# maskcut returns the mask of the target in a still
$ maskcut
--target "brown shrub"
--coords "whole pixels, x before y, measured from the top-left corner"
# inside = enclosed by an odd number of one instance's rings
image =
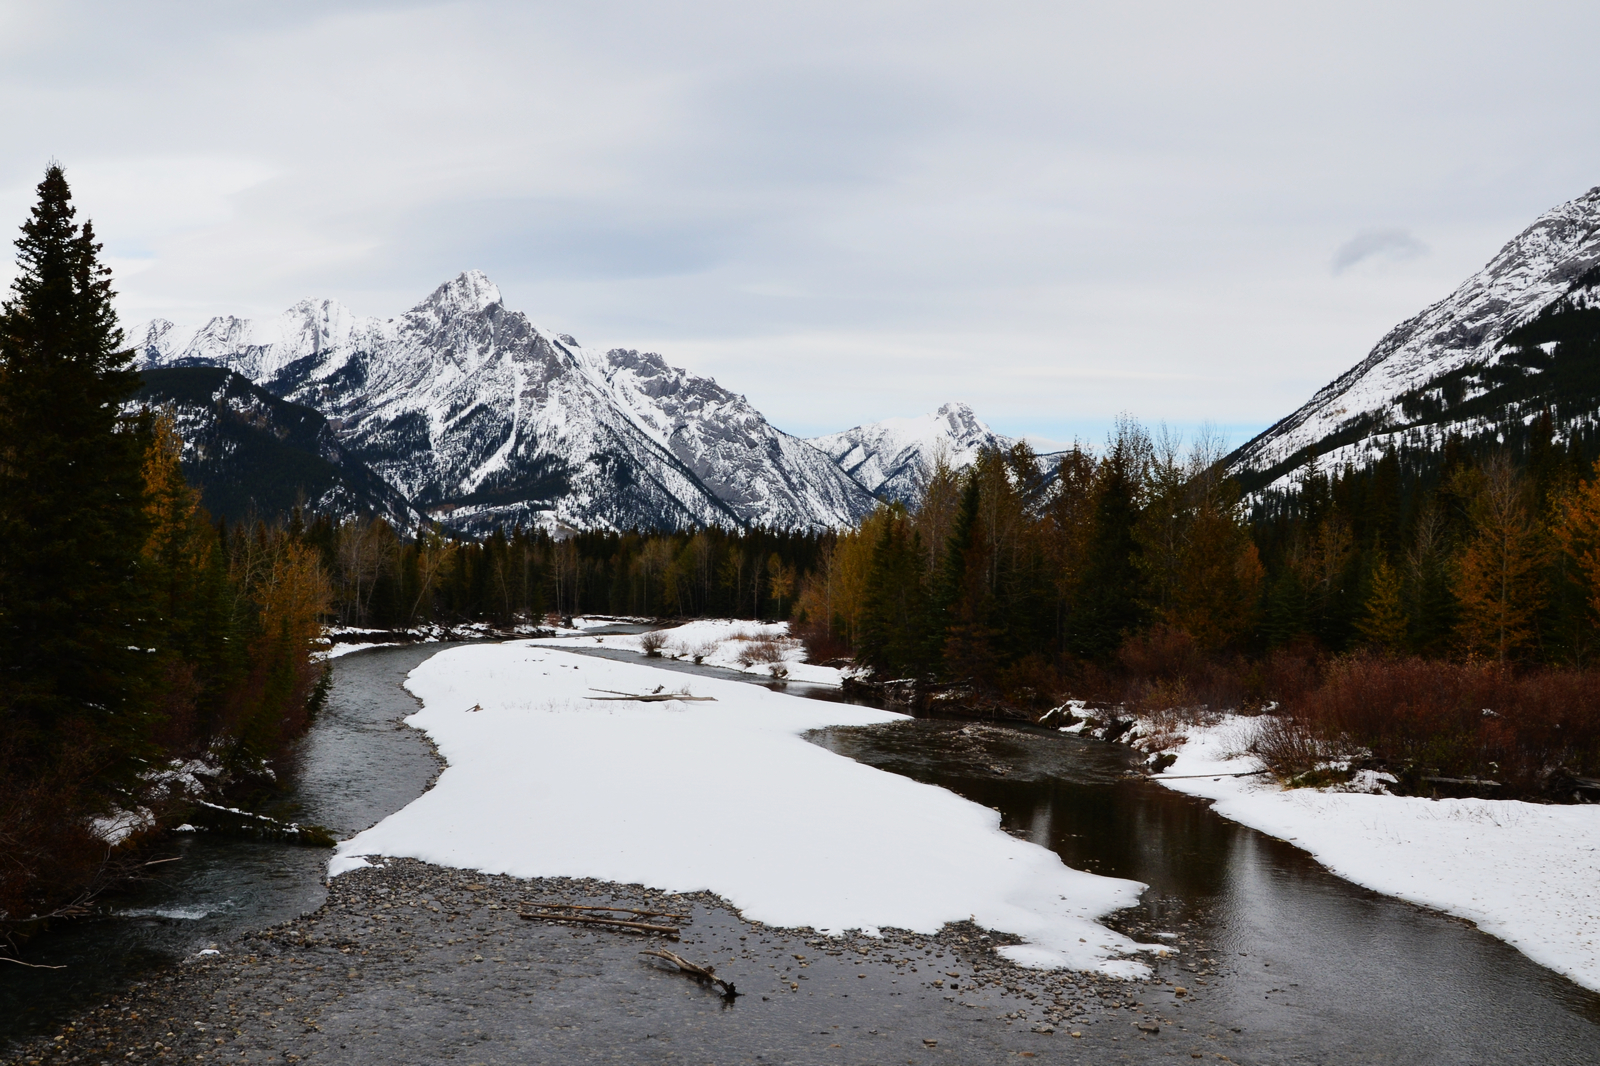
[[[772,636],[762,636],[744,640],[736,659],[744,667],[763,663],[770,664],[783,662],[785,652],[789,646],[788,642]]]
[[[806,651],[808,662],[823,663],[838,660],[853,659],[853,650],[842,634],[830,631],[829,627],[820,622],[808,621],[791,623],[791,632],[800,640]]]
[[[1259,687],[1259,679],[1252,686],[1253,666],[1239,657],[1210,656],[1183,630],[1159,626],[1129,638],[1118,652],[1116,667],[1119,674],[1114,698],[1141,714],[1181,708],[1199,712],[1242,707],[1248,700],[1252,687]]]
[[[1323,682],[1283,701],[1283,733],[1270,739],[1261,753],[1276,770],[1303,772],[1306,758],[1361,756],[1399,776],[1409,789],[1422,790],[1427,776],[1501,781],[1504,795],[1545,793],[1567,774],[1592,775],[1600,766],[1600,671],[1544,669],[1520,676],[1493,664],[1382,658],[1364,653],[1329,663]]]
[[[1056,696],[1064,688],[1064,679],[1060,671],[1039,655],[1030,655],[1002,670],[998,678],[1001,691],[1007,701],[1026,710],[1042,712],[1063,702]]]
[[[0,745],[0,942],[15,943],[16,934],[25,931],[29,918],[89,900],[112,881],[111,848],[92,832],[92,818],[106,809],[107,800],[90,790],[97,754],[104,755],[92,730],[66,722],[60,729],[58,748],[26,750],[13,739]]]

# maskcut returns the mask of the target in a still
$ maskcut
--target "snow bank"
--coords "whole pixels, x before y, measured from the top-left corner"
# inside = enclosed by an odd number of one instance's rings
[[[1178,753],[1177,761],[1155,779],[1176,790],[1213,800],[1218,814],[1300,846],[1336,874],[1364,887],[1468,919],[1486,932],[1512,944],[1535,961],[1591,989],[1600,989],[1600,807],[1547,805],[1475,799],[1430,799],[1315,789],[1284,789],[1269,778],[1219,776],[1259,769],[1258,759],[1236,754],[1247,746],[1257,719],[1230,717],[1215,726],[1194,728]]]
[[[333,659],[357,652],[378,648],[398,646],[399,642],[387,641],[386,642],[364,643],[344,643],[333,645],[321,653],[323,659]]]
[[[655,631],[664,642],[659,651],[660,656],[766,676],[777,676],[806,683],[839,686],[843,673],[840,669],[808,663],[803,645],[788,634],[788,622],[766,623],[740,620],[706,619]],[[645,653],[641,634],[588,637],[586,642]],[[539,642],[553,646],[571,642],[571,636],[557,636]]]
[[[361,865],[363,856],[408,856],[439,864],[518,876],[592,877],[677,891],[709,889],[732,901],[749,920],[835,932],[891,926],[932,933],[950,921],[969,920],[1025,938],[1003,952],[1020,964],[1091,969],[1127,977],[1147,972],[1131,955],[1142,947],[1093,920],[1136,902],[1144,885],[1069,869],[1053,852],[1003,833],[997,813],[946,791],[860,764],[806,742],[799,734],[823,726],[883,723],[902,718],[894,713],[794,697],[737,681],[694,677],[520,642],[449,649],[418,666],[406,683],[425,706],[407,722],[428,732],[449,764],[429,793],[338,848],[330,873]],[[601,689],[644,694],[663,686],[680,693],[686,680],[694,695],[715,697],[716,702],[630,703],[591,700]]]

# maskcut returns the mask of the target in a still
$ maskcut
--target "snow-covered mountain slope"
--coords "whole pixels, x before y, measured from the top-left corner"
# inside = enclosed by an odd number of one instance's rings
[[[1387,333],[1365,360],[1316,393],[1309,402],[1229,456],[1229,470],[1250,489],[1287,486],[1313,457],[1325,469],[1367,465],[1392,448],[1402,453],[1434,450],[1452,432],[1470,438],[1513,430],[1553,407],[1557,429],[1594,421],[1600,390],[1588,382],[1600,262],[1600,191],[1599,187],[1540,216],[1455,292]]]
[[[182,462],[187,479],[201,490],[203,504],[214,517],[237,521],[287,512],[297,505],[340,519],[355,516],[381,516],[400,529],[414,529],[424,518],[407,499],[340,445],[324,417],[314,410],[276,397],[224,367],[145,368],[133,404],[157,408],[171,415],[184,442]]]
[[[143,334],[136,356],[139,366],[211,365],[232,368],[277,395],[314,408],[328,417],[341,442],[404,494],[450,527],[477,533],[504,522],[562,523],[582,528],[677,527],[689,524],[764,524],[788,528],[818,528],[852,523],[873,506],[869,494],[809,445],[772,427],[744,398],[646,353],[585,349],[569,335],[554,333],[505,308],[498,289],[481,273],[472,270],[441,286],[419,305],[395,320],[356,318],[335,301],[305,301],[265,323],[220,317],[193,331],[154,321]]]
[[[916,418],[894,418],[811,439],[809,443],[827,454],[847,473],[876,496],[889,500],[911,501],[920,490],[924,475],[941,455],[953,467],[960,470],[971,464],[983,448],[1009,449],[1015,442],[990,430],[965,403],[945,403],[936,412]]]

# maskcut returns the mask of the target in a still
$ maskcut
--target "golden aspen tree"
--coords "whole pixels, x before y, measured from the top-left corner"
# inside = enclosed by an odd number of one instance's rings
[[[794,568],[785,562],[777,553],[773,553],[768,563],[769,592],[772,598],[777,601],[777,613],[780,618],[784,615],[784,605],[795,591],[796,577]]]

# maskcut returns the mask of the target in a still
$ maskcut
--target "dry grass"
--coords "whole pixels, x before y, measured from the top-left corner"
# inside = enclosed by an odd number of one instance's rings
[[[760,664],[778,664],[785,661],[786,652],[796,644],[794,640],[769,636],[761,636],[745,639],[737,656],[737,661],[744,667]]]

